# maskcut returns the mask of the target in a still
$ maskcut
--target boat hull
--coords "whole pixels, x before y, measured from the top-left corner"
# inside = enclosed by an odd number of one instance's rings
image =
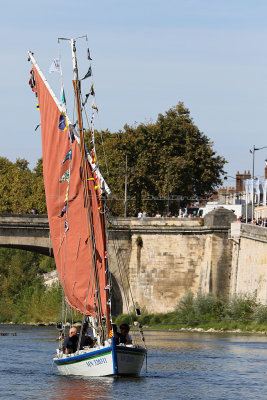
[[[146,355],[146,351],[144,348],[126,347],[116,346],[117,362],[118,371],[117,374],[120,375],[139,375],[141,371],[144,361],[144,359]]]
[[[66,375],[75,375],[93,377],[121,375],[139,375],[143,364],[146,353],[146,349],[140,347],[130,346],[109,346],[97,350],[91,349],[87,352],[83,352],[77,355],[64,356],[61,358],[54,358],[54,362],[61,374]]]

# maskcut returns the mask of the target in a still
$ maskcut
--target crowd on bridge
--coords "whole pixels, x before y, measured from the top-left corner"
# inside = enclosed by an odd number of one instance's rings
[[[26,210],[24,213],[23,210],[20,209],[19,212],[19,214],[24,214],[28,215],[29,214],[38,215],[39,213],[37,209],[33,208],[29,211],[30,210]]]
[[[163,214],[158,213],[160,212],[154,213],[152,213],[151,216],[153,218],[201,218],[201,215],[197,213],[198,214],[188,213],[187,212],[182,210],[178,213],[180,214],[173,214],[170,212]],[[135,210],[133,214],[133,217],[139,218],[143,218],[150,217],[147,213],[146,211],[137,211]]]

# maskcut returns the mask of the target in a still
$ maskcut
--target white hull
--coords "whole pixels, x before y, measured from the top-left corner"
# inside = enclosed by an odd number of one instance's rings
[[[123,345],[111,346],[99,348],[100,349],[93,348],[86,351],[84,350],[79,352],[79,354],[65,355],[60,355],[53,360],[61,374],[66,375],[75,375],[92,377],[96,377],[118,375],[138,375],[141,370],[146,352],[144,348],[137,347],[130,345],[127,346]]]

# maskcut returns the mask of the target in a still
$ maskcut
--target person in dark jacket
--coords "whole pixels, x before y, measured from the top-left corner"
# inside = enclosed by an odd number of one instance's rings
[[[83,325],[81,340],[80,345],[80,349],[83,349],[85,347],[93,347],[95,342],[87,333],[88,328],[88,324],[86,321]]]
[[[67,354],[71,354],[76,352],[77,350],[78,343],[77,328],[75,327],[71,327],[69,332],[69,336],[64,339],[63,350],[64,353]]]

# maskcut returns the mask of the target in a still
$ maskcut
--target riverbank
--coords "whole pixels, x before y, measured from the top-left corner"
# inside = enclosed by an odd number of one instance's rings
[[[231,329],[216,329],[212,328],[206,329],[200,327],[194,328],[174,328],[176,327],[171,328],[166,326],[152,326],[154,327],[147,326],[143,326],[144,333],[149,331],[158,332],[162,332],[189,333],[211,333],[219,334],[217,333],[240,334],[250,334],[267,335],[267,330],[257,330],[251,329],[253,330]],[[51,322],[49,323],[29,323],[23,322],[25,323],[18,324],[11,322],[5,323],[0,323],[0,335],[1,333],[1,326],[9,325],[12,326],[19,325],[17,326],[42,327],[56,327],[56,323]],[[131,331],[138,331],[134,325],[131,329]],[[67,322],[65,326],[70,327],[71,324]]]
[[[263,305],[258,303],[253,296],[240,296],[229,300],[218,298],[210,294],[206,295],[199,294],[196,298],[189,292],[180,300],[175,310],[168,313],[162,313],[148,314],[145,309],[141,309],[141,315],[137,317],[134,311],[129,315],[123,314],[113,317],[113,322],[119,327],[122,323],[126,323],[132,326],[140,324],[146,330],[166,331],[189,332],[203,332],[208,333],[219,332],[266,334],[267,330],[267,305]],[[52,288],[47,291],[39,290],[38,297],[35,291],[22,302],[19,308],[13,308],[13,312],[1,319],[1,312],[0,314],[0,322],[3,324],[17,324],[33,326],[55,326],[57,321],[61,319],[60,313],[61,307],[61,291],[59,287]],[[78,322],[82,320],[82,316],[77,312],[69,310],[67,320],[69,325],[73,321]]]

